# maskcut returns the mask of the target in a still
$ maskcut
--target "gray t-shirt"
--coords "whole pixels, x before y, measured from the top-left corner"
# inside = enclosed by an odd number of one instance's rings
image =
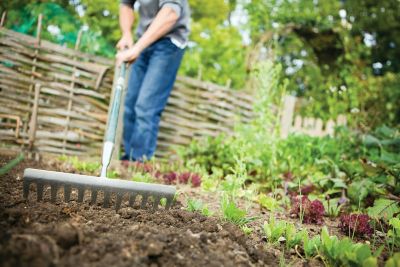
[[[159,10],[163,7],[170,7],[178,14],[179,18],[178,20],[170,31],[166,36],[169,37],[174,44],[181,48],[185,47],[188,41],[189,31],[190,9],[189,10],[188,0],[120,0],[120,3],[133,7],[136,1],[140,2],[139,3],[139,24],[137,29],[137,33],[138,37],[142,36],[153,20],[156,16]]]

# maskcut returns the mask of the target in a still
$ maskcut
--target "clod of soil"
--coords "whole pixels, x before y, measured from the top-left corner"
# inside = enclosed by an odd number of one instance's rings
[[[100,204],[92,206],[88,204],[88,200],[80,204],[72,200],[68,203],[62,202],[62,190],[55,205],[48,202],[36,202],[34,193],[26,202],[22,197],[22,180],[23,170],[28,167],[50,169],[48,170],[64,171],[61,166],[56,164],[48,165],[31,161],[24,161],[10,172],[0,178],[0,253],[0,266],[7,266],[277,266],[278,262],[275,256],[263,249],[262,245],[244,235],[242,231],[234,225],[220,222],[218,219],[188,212],[176,206],[169,211],[161,210],[154,211],[129,208],[122,208],[117,213],[112,209],[103,209]],[[0,166],[4,165],[10,158],[0,156]]]

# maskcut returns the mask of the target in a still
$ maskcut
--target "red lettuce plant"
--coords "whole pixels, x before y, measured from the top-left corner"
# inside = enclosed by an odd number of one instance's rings
[[[189,172],[183,172],[185,173],[181,173],[179,176],[179,179],[178,179],[180,183],[186,183],[184,184],[188,183],[189,180],[191,176],[191,173]]]
[[[168,172],[162,175],[163,179],[166,184],[172,184],[176,183],[176,181],[178,177],[177,173],[173,171],[169,171],[171,172]]]
[[[177,182],[186,184],[190,182],[192,182],[191,183],[193,187],[197,187],[201,185],[201,178],[199,174],[195,173],[186,172],[179,174],[173,171],[171,171],[162,175],[163,181],[167,184],[176,184]]]
[[[300,218],[302,217],[304,222],[307,223],[323,224],[323,218],[325,211],[324,207],[321,201],[317,200],[311,201],[309,200],[308,196],[302,196],[300,199],[300,195],[292,199],[292,208],[290,212],[290,214]]]
[[[373,231],[373,230],[370,225],[371,220],[369,216],[365,214],[343,214],[340,218],[340,222],[339,226],[343,233],[360,236],[368,236],[372,235]]]
[[[201,185],[201,176],[199,174],[195,173],[193,174],[192,174],[191,178],[191,182],[193,187],[197,187]]]
[[[154,171],[153,165],[151,163],[135,162],[134,164],[135,168],[137,171],[141,171],[145,173],[150,173]]]

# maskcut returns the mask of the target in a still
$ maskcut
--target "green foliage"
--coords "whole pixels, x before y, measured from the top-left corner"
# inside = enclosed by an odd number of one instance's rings
[[[111,170],[107,171],[107,178],[118,178],[120,177],[120,173],[118,171],[114,170]]]
[[[154,183],[155,182],[155,178],[149,173],[147,173],[135,172],[132,177],[132,180],[138,182],[150,183]]]
[[[368,215],[373,218],[378,219],[383,219],[386,221],[391,220],[395,214],[399,213],[400,211],[399,203],[393,200],[385,199],[381,198],[376,200],[375,200],[374,204],[372,207],[368,208]]]
[[[397,216],[397,218],[393,218],[389,220],[389,224],[391,227],[392,228],[387,232],[388,241],[391,245],[391,252],[393,253],[394,248],[400,248],[400,220]]]
[[[222,199],[221,203],[221,207],[223,219],[230,222],[240,226],[243,226],[257,219],[257,217],[248,217],[245,210],[243,210],[238,207],[237,206],[234,201],[229,200],[229,198],[224,196]]]
[[[209,137],[206,139],[199,142],[192,142],[188,148],[182,149],[178,151],[180,157],[186,161],[194,161],[198,165],[202,166],[208,173],[212,173],[215,169],[219,169],[223,171],[222,176],[226,175],[231,173],[231,168],[234,164],[234,152],[229,142],[223,141],[228,139],[225,135],[220,135],[216,137]]]
[[[211,216],[212,214],[212,213],[204,203],[200,200],[194,199],[190,199],[190,197],[187,201],[187,210],[191,212],[199,212],[205,216]]]
[[[395,267],[400,266],[400,253],[398,253],[400,252],[396,253],[390,258],[386,261],[385,266],[386,267]]]
[[[340,199],[338,198],[334,198],[336,199],[330,199],[323,201],[323,203],[325,210],[326,214],[330,217],[334,218],[338,217],[341,211],[344,206],[344,203],[341,204],[339,203]]]
[[[310,239],[307,233],[303,236],[303,240],[302,240],[305,257],[307,259],[309,259],[317,255],[318,254],[318,250],[321,244],[321,239],[320,235],[317,235]]]
[[[180,69],[180,73],[186,75],[194,77],[201,76],[202,79],[224,85],[230,83],[233,88],[240,89],[244,86],[247,75],[245,67],[246,49],[243,45],[242,37],[237,28],[225,22],[229,17],[232,6],[227,1],[219,0],[207,1],[191,0],[189,1],[192,12],[192,17],[190,43]]]
[[[304,185],[310,185],[314,187],[314,198],[324,199],[328,194],[330,203],[326,200],[324,204],[329,216],[338,216],[344,205],[348,199],[353,209],[363,208],[372,205],[372,200],[382,198],[389,193],[396,195],[399,191],[399,180],[400,166],[396,158],[400,151],[398,143],[398,130],[384,126],[379,128],[367,135],[354,133],[345,128],[338,128],[334,137],[312,137],[304,135],[290,135],[285,139],[280,139],[262,129],[262,120],[268,125],[268,118],[261,116],[243,131],[239,125],[235,136],[223,139],[211,140],[213,149],[207,152],[204,148],[202,152],[187,150],[185,160],[196,162],[200,162],[207,157],[211,159],[206,163],[213,172],[208,179],[216,178],[220,186],[226,191],[235,192],[245,189],[247,185],[254,183],[262,193],[272,189],[276,192],[274,198],[280,199],[285,198],[284,183],[289,191],[296,192]],[[262,206],[270,210],[276,209],[279,205],[270,198],[262,194],[255,200]],[[219,162],[217,166],[226,166],[224,175],[220,168],[212,168],[212,162]],[[190,147],[211,147],[205,142],[200,145],[195,143]]]
[[[267,241],[273,244],[277,244],[280,240],[283,240],[285,233],[287,224],[286,221],[281,220],[277,221],[276,221],[274,217],[271,217],[269,221],[270,222],[264,222],[263,229],[264,233],[267,237]]]
[[[245,225],[244,225],[242,226],[241,227],[242,231],[247,235],[250,235],[253,231],[253,229],[252,228]]]
[[[400,69],[397,61],[398,53],[395,48],[399,37],[398,20],[400,5],[396,0],[389,0],[384,3],[368,0],[364,0],[360,3],[352,1],[310,1],[306,0],[294,1],[272,1],[259,0],[249,2],[246,6],[249,16],[249,21],[248,25],[254,45],[253,53],[258,51],[259,46],[273,50],[276,57],[283,65],[285,75],[289,80],[288,90],[306,99],[307,103],[301,111],[304,115],[311,115],[326,120],[341,114],[349,114],[354,124],[361,123],[375,126],[383,122],[393,125],[398,125],[400,118],[400,114],[395,107],[400,98],[399,90],[395,90],[398,86],[400,80],[398,74]],[[372,36],[372,41],[366,42],[367,36]],[[374,68],[377,63],[382,65]],[[268,34],[273,37],[267,39]]]
[[[73,168],[82,173],[95,174],[97,175],[100,171],[102,165],[98,162],[92,162],[86,161],[81,159],[76,156],[71,157],[69,156],[61,156],[60,155],[59,160],[67,163],[71,165]]]
[[[326,227],[323,227],[321,234],[321,247],[318,249],[321,255],[330,265],[341,266],[377,266],[377,255],[373,255],[368,245],[358,243],[354,244],[350,239],[346,238],[340,240],[335,236],[330,236]]]
[[[279,208],[279,203],[275,198],[268,196],[264,194],[260,194],[257,199],[257,202],[263,207],[272,212],[273,212]]]
[[[110,17],[98,16],[103,11],[104,5],[90,5],[81,7],[87,9],[83,18],[77,20],[77,15],[74,8],[63,1],[31,3],[30,1],[21,1],[21,5],[15,9],[8,10],[6,27],[16,31],[31,35],[36,35],[37,22],[39,14],[43,14],[42,29],[41,35],[42,39],[48,40],[74,49],[79,30],[84,28],[85,24],[89,27],[82,35],[80,46],[80,50],[95,54],[110,56],[114,56],[114,42],[119,34],[118,19],[116,19],[115,11]],[[114,1],[104,1],[110,3],[106,5],[110,10],[118,9],[118,3]],[[98,8],[96,15],[92,13],[95,8]]]
[[[286,246],[286,249],[294,248],[296,245],[300,245],[301,243],[308,234],[306,230],[297,231],[295,226],[293,223],[287,222],[283,220],[276,220],[272,215],[268,222],[264,222],[263,229],[265,236],[266,234],[267,241],[273,244],[277,245],[281,242],[285,242]]]

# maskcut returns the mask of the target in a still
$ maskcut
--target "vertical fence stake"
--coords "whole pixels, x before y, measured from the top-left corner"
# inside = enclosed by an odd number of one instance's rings
[[[35,84],[35,88],[34,99],[33,107],[30,121],[29,126],[29,150],[32,151],[34,147],[34,143],[36,138],[37,124],[37,120],[39,104],[40,88],[41,88],[40,84]]]
[[[284,97],[283,110],[281,118],[281,136],[282,138],[286,138],[290,132],[292,127],[294,111],[296,99],[296,97],[288,95]]]
[[[72,110],[73,99],[74,95],[75,79],[76,75],[75,74],[77,70],[76,66],[74,66],[72,72],[72,80],[70,84],[69,90],[69,96],[67,110],[66,124],[64,130],[63,149],[63,153],[67,152],[66,151],[67,140],[67,136],[69,128],[70,120],[70,114]],[[79,49],[81,39],[83,31],[82,28],[78,33],[77,39],[75,45],[75,50],[78,51]],[[73,57],[74,62],[76,59],[76,57]]]
[[[0,23],[0,27],[4,27],[6,17],[7,13],[5,10],[2,14],[1,20]]]
[[[41,31],[43,15],[41,14],[39,14],[38,19],[37,29],[36,33],[36,37],[35,50],[33,60],[33,65],[31,71],[31,83],[29,87],[29,97],[31,96],[33,89],[35,85],[34,83],[35,79],[35,75],[36,69],[37,58],[39,51],[41,39]],[[29,124],[25,123],[24,128],[24,132],[27,132],[28,125]],[[28,102],[28,110],[31,109],[31,104],[32,103]],[[27,115],[27,118],[29,118],[29,112]]]

